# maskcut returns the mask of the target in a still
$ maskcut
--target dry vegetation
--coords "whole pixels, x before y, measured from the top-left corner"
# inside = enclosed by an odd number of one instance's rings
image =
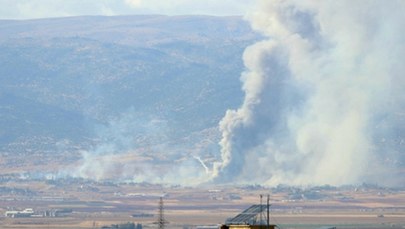
[[[259,204],[259,194],[271,194],[271,221],[281,228],[316,228],[326,225],[332,225],[341,228],[405,228],[405,191],[372,187],[362,187],[334,188],[328,187],[307,189],[287,188],[279,188],[267,189],[255,186],[239,187],[207,187],[191,188],[143,184],[125,184],[103,183],[74,179],[51,181],[17,180],[4,181],[0,186],[3,187],[0,197],[1,212],[2,216],[6,210],[15,209],[33,208],[37,212],[53,209],[72,209],[73,213],[62,217],[20,218],[12,218],[0,217],[0,228],[99,228],[104,225],[126,222],[142,223],[145,228],[156,228],[156,223],[158,202],[159,196],[164,196],[165,204],[165,218],[171,223],[166,226],[172,228],[179,228],[192,227],[199,225],[211,225],[224,223],[226,219],[232,217],[252,204]],[[134,213],[154,214],[154,217],[131,217]]]

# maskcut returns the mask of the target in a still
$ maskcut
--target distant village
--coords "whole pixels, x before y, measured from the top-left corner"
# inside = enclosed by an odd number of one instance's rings
[[[27,208],[23,210],[10,210],[5,212],[5,217],[15,218],[34,217],[63,217],[68,216],[74,211],[71,209],[54,209],[38,212],[35,211],[31,208]]]
[[[142,183],[121,183],[110,181],[97,181],[71,177],[57,178],[52,176],[44,177],[28,174],[6,174],[0,175],[0,181],[1,223],[7,222],[11,225],[30,222],[39,223],[78,222],[82,220],[88,221],[84,228],[107,229],[126,229],[157,228],[156,222],[159,217],[158,199],[161,197],[168,201],[164,209],[171,214],[182,214],[186,211],[195,212],[193,216],[197,221],[182,224],[187,218],[177,217],[182,223],[175,226],[190,229],[258,229],[253,225],[267,225],[266,217],[263,213],[267,207],[259,201],[259,193],[271,193],[271,213],[292,216],[297,216],[322,212],[336,213],[345,212],[352,212],[371,215],[375,221],[383,221],[396,228],[400,223],[400,218],[395,218],[399,222],[391,222],[390,214],[404,214],[405,210],[403,203],[405,191],[400,189],[381,187],[371,184],[337,187],[327,185],[310,187],[295,187],[284,185],[269,188],[259,185],[188,187],[173,185]],[[210,219],[216,216],[216,220],[204,223],[203,217]],[[273,223],[270,229],[277,228]],[[369,205],[370,201],[374,201],[373,206]],[[169,224],[168,228],[172,228],[174,224]],[[236,217],[229,218],[239,212]],[[94,221],[94,226],[88,225]],[[220,211],[223,216],[216,214]]]

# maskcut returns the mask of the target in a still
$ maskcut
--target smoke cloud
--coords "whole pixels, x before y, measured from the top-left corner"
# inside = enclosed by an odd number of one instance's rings
[[[405,1],[342,1],[262,0],[255,12],[248,16],[253,28],[269,38],[252,45],[245,50],[243,58],[246,68],[241,77],[245,97],[242,106],[235,110],[228,110],[219,124],[221,154],[213,143],[217,136],[212,128],[202,132],[201,136],[173,137],[175,128],[165,117],[147,117],[132,110],[126,112],[99,130],[100,138],[94,148],[82,153],[83,158],[73,175],[80,177],[102,180],[106,179],[137,182],[170,183],[191,185],[209,182],[240,184],[247,183],[257,183],[265,185],[287,184],[292,185],[333,185],[356,184],[366,182],[395,186],[404,185],[405,143],[405,66],[402,59],[405,55],[405,45],[403,41],[405,34]],[[137,4],[142,1],[126,1]],[[197,143],[194,139],[203,139]]]
[[[170,122],[163,117],[157,116],[148,116],[137,112],[133,109],[129,109],[120,116],[113,119],[106,125],[101,127],[97,130],[99,136],[95,146],[87,151],[83,151],[81,161],[74,167],[73,172],[60,172],[70,176],[98,180],[106,180],[124,182],[141,182],[194,185],[205,182],[210,179],[208,168],[201,157],[211,143],[201,142],[190,142],[189,139],[183,139],[182,137],[174,138]]]
[[[354,1],[344,0],[340,1],[264,0],[259,5],[258,10],[249,16],[253,28],[263,33],[269,39],[257,43],[247,48],[243,57],[247,69],[241,76],[245,98],[240,108],[236,110],[228,110],[219,125],[222,133],[221,145],[221,162],[214,164],[213,179],[217,182],[258,183],[270,185],[284,184],[301,185],[317,185],[324,184],[339,185],[372,182],[384,185],[402,185],[405,180],[399,169],[404,163],[405,103],[405,66],[402,60],[405,56],[405,45],[403,41],[405,34],[405,1]]]

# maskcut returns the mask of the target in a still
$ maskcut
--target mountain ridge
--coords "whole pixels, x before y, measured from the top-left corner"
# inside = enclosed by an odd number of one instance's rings
[[[237,107],[243,99],[239,77],[244,68],[241,56],[245,48],[262,37],[251,30],[249,24],[240,17],[175,16],[154,16],[80,17],[16,21],[0,20],[0,89],[1,93],[0,106],[1,114],[16,118],[3,119],[0,141],[0,153],[9,155],[22,153],[29,155],[32,150],[54,152],[56,156],[70,151],[76,157],[82,150],[104,154],[112,153],[99,149],[108,144],[119,153],[149,147],[154,153],[164,147],[167,154],[177,158],[189,157],[189,153],[211,163],[217,157],[219,136],[218,123],[228,108]],[[38,148],[35,143],[39,136],[50,141]],[[61,141],[65,146],[64,151],[55,148]],[[23,151],[24,147],[31,150]],[[160,148],[154,149],[157,144]]]

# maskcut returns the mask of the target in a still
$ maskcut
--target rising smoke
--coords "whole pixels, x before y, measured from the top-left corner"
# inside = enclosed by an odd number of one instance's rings
[[[191,142],[187,139],[173,137],[172,128],[168,120],[157,115],[148,117],[147,115],[138,113],[132,108],[110,121],[107,125],[98,128],[98,142],[90,149],[86,151],[82,151],[82,159],[72,172],[60,172],[62,176],[66,174],[70,176],[102,181],[103,180],[126,182],[141,182],[174,184],[195,185],[206,181],[210,178],[207,174],[209,169],[200,157],[203,152],[207,151],[205,142]],[[194,136],[190,136],[190,138],[199,138]]]
[[[100,143],[93,148],[83,153],[83,159],[73,175],[93,179],[115,179],[139,182],[160,182],[192,185],[212,181],[222,183],[258,183],[266,185],[288,184],[293,185],[320,185],[325,184],[338,185],[371,182],[383,185],[401,185],[405,183],[405,178],[400,169],[405,167],[405,92],[405,66],[402,59],[405,55],[405,46],[403,40],[405,36],[405,1],[341,0],[337,1],[263,0],[256,11],[248,17],[254,29],[262,33],[269,38],[246,48],[243,58],[247,70],[241,76],[245,97],[240,109],[228,110],[219,125],[222,136],[220,143],[222,155],[217,155],[218,163],[207,157],[207,150],[213,144],[204,142],[188,145],[190,139],[176,140],[169,138],[171,128],[164,117],[145,117],[130,110],[100,131]],[[199,143],[202,148],[195,151],[189,150],[197,148]]]
[[[337,185],[370,182],[389,185],[399,185],[404,183],[405,179],[394,167],[404,162],[405,135],[405,65],[403,61],[405,54],[405,1],[344,0],[340,1],[263,0],[254,14],[248,16],[254,28],[269,38],[247,48],[243,57],[247,70],[241,76],[246,99],[238,110],[228,110],[220,123],[220,129],[222,133],[221,148],[221,162],[214,165],[213,174],[215,181],[228,183],[232,182],[245,183],[308,185],[330,184]]]

